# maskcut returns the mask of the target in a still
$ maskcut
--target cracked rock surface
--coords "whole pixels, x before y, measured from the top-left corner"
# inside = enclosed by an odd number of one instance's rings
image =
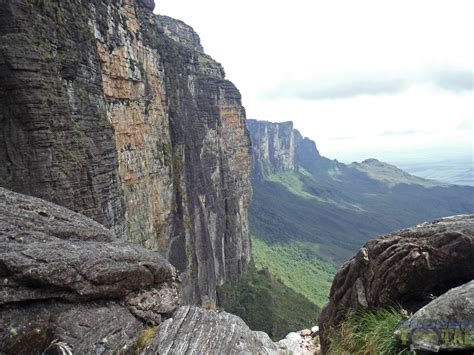
[[[237,316],[224,312],[207,311],[197,307],[181,306],[172,317],[161,324],[159,334],[148,346],[145,350],[146,353],[174,354],[276,354],[278,349],[266,333],[253,331]]]

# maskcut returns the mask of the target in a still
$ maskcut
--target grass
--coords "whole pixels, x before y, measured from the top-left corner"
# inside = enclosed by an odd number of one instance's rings
[[[302,295],[315,304],[321,307],[328,302],[328,297],[333,277],[337,270],[336,265],[333,263],[319,258],[317,254],[318,250],[313,250],[313,248],[318,249],[316,245],[311,245],[296,241],[284,244],[268,243],[263,240],[256,237],[252,237],[252,252],[255,263],[258,268],[267,268],[272,274],[281,279],[284,284]]]
[[[329,337],[331,343],[328,354],[353,354],[357,353],[364,354],[410,354],[404,349],[400,348],[393,334],[397,327],[404,318],[402,311],[394,308],[381,308],[373,310],[360,310],[350,313],[345,320],[340,324],[338,328],[332,330]]]
[[[301,295],[286,286],[266,269],[258,270],[252,262],[245,273],[238,279],[226,282],[223,286],[218,288],[218,304],[226,311],[240,316],[252,330],[258,330],[266,332],[273,340],[279,340],[290,332],[310,327],[316,324],[320,308]]]
[[[305,191],[303,182],[301,181],[295,173],[290,171],[288,171],[277,174],[270,175],[266,177],[266,180],[274,182],[279,183],[288,189],[292,193],[303,198],[318,199],[317,197]]]

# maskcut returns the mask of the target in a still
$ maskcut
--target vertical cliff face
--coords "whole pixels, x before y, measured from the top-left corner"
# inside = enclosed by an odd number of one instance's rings
[[[41,197],[85,214],[113,230],[117,237],[130,240],[162,253],[183,272],[184,298],[204,303],[215,301],[215,286],[243,270],[250,259],[247,214],[250,195],[250,142],[245,126],[245,114],[238,89],[225,79],[222,67],[204,53],[197,34],[181,21],[152,14],[153,2],[128,0],[92,1],[16,0],[2,6],[0,14],[0,185],[25,193]]]
[[[293,121],[275,123],[250,119],[247,122],[252,143],[252,152],[253,156],[252,171],[253,177],[259,179],[272,174],[281,173],[287,171],[296,171],[300,166],[311,172],[316,172],[336,163],[320,155],[318,150],[314,141],[306,137],[303,137],[299,131],[293,128]]]
[[[123,218],[124,211],[119,192],[119,178],[117,172],[117,157],[112,126],[107,118],[100,63],[97,55],[94,36],[88,24],[89,10],[77,4],[48,1],[23,1],[2,2],[0,13],[0,177],[1,185],[25,193],[41,197],[83,213],[108,227],[113,227],[117,236],[124,237]]]
[[[265,121],[249,120],[247,122],[251,136],[253,159],[253,174],[258,177],[280,172],[294,170],[296,166],[295,157],[296,149],[295,140],[300,137],[299,132],[293,130],[293,122],[274,123]]]

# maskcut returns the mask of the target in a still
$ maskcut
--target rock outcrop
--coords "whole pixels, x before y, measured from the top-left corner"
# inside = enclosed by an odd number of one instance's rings
[[[207,353],[220,354],[276,354],[278,349],[266,333],[251,331],[245,323],[237,316],[224,312],[207,311],[196,307],[185,306],[179,308],[171,318],[162,323],[158,335],[143,351],[147,353],[170,354],[203,354]]]
[[[470,351],[474,350],[474,280],[456,288],[450,290],[434,300],[419,310],[399,327],[396,332],[396,336],[401,343],[410,347],[411,350],[420,351],[430,351],[434,352],[445,351]]]
[[[461,215],[437,220],[411,228],[398,231],[366,243],[355,256],[344,264],[335,276],[330,293],[330,301],[320,315],[319,321],[321,342],[323,351],[327,350],[328,342],[327,335],[330,328],[335,326],[344,319],[348,311],[360,308],[401,305],[405,309],[413,312],[430,302],[433,297],[441,295],[452,287],[458,286],[474,279],[474,215]]]
[[[119,241],[103,226],[84,216],[40,199],[19,194],[0,188],[0,354],[54,354],[58,353],[89,354],[132,353],[148,354],[153,353],[168,354],[187,353],[230,354],[234,353],[267,354],[285,353],[285,349],[278,348],[265,333],[251,331],[239,317],[223,312],[210,311],[194,307],[179,307],[176,272],[169,262],[158,254],[135,244]]]
[[[98,353],[124,351],[133,347],[146,324],[159,324],[163,318],[171,315],[178,305],[175,269],[156,252],[151,252],[137,245],[117,241],[105,227],[84,216],[40,199],[19,194],[0,188],[0,354],[41,354],[55,339],[63,342],[77,353]]]
[[[45,199],[86,215],[110,229],[117,238],[135,242],[163,255],[183,273],[183,298],[201,303],[214,303],[216,286],[244,270],[250,259],[247,214],[250,197],[250,146],[240,94],[233,84],[226,80],[221,65],[204,53],[197,34],[181,21],[153,14],[154,2],[147,0],[70,1],[14,0],[1,5],[0,13],[0,186]]]

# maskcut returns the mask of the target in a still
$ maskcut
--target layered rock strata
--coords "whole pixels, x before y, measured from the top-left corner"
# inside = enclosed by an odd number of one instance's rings
[[[40,199],[14,193],[0,187],[0,354],[41,354],[55,340],[63,342],[76,353],[104,353],[132,349],[145,325],[156,325],[171,315],[178,305],[175,269],[160,255],[133,244],[117,241],[105,227],[84,216]]]
[[[250,146],[240,94],[233,84],[226,80],[221,66],[204,53],[197,34],[181,21],[152,14],[153,1],[125,0],[59,2],[51,0],[14,0],[0,7],[0,186],[43,198],[84,214],[111,229],[117,238],[132,241],[164,255],[183,273],[183,296],[186,300],[213,304],[215,299],[215,286],[244,270],[250,258],[247,213],[250,196]]]

